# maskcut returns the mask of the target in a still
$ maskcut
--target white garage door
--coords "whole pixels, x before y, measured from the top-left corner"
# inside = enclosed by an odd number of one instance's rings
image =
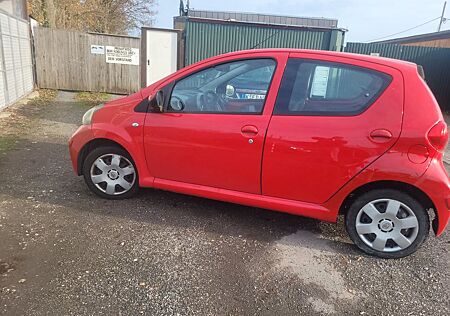
[[[16,101],[33,90],[32,56],[29,29],[29,24],[25,21],[15,18],[0,12],[0,109]]]

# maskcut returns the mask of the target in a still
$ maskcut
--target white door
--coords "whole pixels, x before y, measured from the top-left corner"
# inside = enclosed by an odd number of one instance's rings
[[[145,28],[146,36],[146,50],[147,54],[146,69],[146,85],[148,86],[153,83],[176,71],[177,71],[178,49],[178,32],[173,30]]]

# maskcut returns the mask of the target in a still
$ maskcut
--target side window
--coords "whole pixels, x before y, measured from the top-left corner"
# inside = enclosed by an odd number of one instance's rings
[[[274,114],[283,115],[316,115],[337,116],[356,115],[363,112],[378,98],[391,81],[391,77],[383,73],[361,67],[352,66],[338,63],[295,59],[290,59],[286,68],[276,103]]]
[[[258,114],[262,113],[265,101],[276,66],[276,62],[271,59],[251,59],[222,64],[202,70],[178,81],[175,85],[172,92],[168,107],[168,112],[197,113],[219,113],[228,114],[233,113],[254,114]]]

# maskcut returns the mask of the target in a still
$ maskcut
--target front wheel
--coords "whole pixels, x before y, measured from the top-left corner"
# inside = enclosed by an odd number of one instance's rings
[[[93,150],[87,155],[83,165],[83,175],[86,183],[93,192],[101,197],[109,199],[122,199],[129,198],[137,192],[138,188],[138,177],[137,170],[129,154],[124,150],[118,147],[109,146],[107,147],[100,147]]]
[[[364,194],[356,199],[347,212],[345,220],[346,228],[350,237],[359,249],[368,254],[384,258],[399,258],[407,256],[415,252],[426,239],[429,233],[430,225],[427,210],[413,198],[407,194],[396,190],[386,189],[374,190]]]

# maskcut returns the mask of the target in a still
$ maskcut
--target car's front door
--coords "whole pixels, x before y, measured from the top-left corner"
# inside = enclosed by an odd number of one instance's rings
[[[270,196],[314,203],[323,203],[362,170],[392,147],[400,135],[403,109],[403,80],[400,72],[392,68],[344,57],[320,56],[316,54],[298,53],[291,55],[286,68],[267,135],[263,159],[262,194]]]
[[[147,163],[150,172],[156,178],[257,194],[261,194],[261,162],[266,131],[270,118],[278,86],[282,76],[279,60],[287,55],[253,54],[251,59],[225,60],[217,64],[193,70],[190,74],[181,78],[174,83],[172,91],[167,94],[167,107],[163,113],[150,113],[146,116],[144,139]],[[251,77],[254,80],[244,80]]]

